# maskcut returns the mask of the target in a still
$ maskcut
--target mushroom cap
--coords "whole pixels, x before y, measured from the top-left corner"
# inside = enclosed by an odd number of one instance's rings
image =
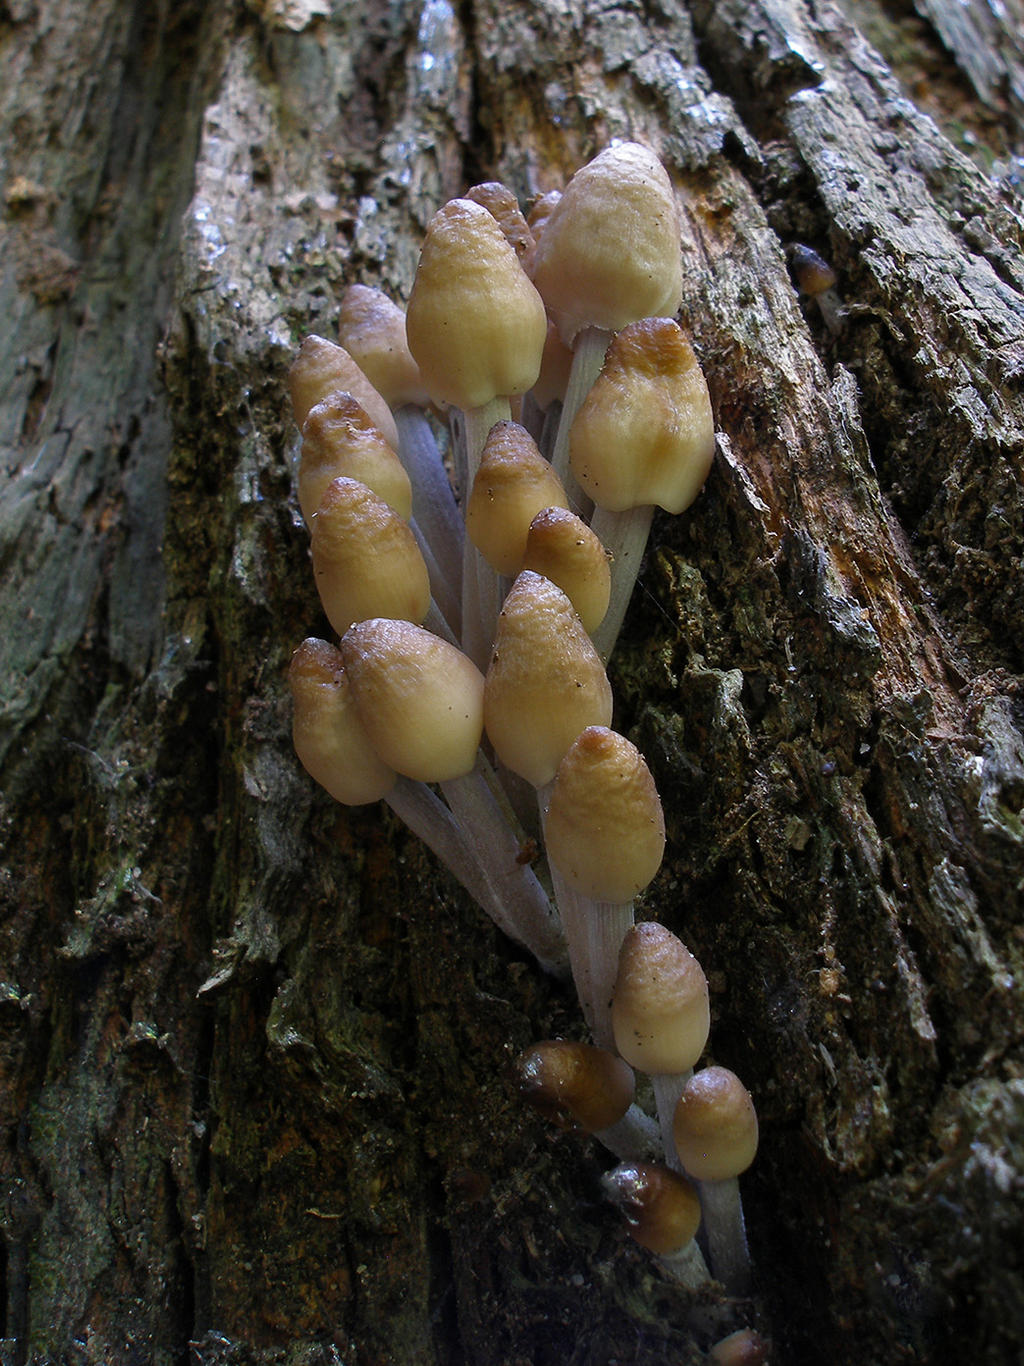
[[[758,1146],[758,1122],[752,1097],[735,1073],[723,1067],[711,1066],[694,1073],[684,1086],[676,1107],[673,1124],[676,1147],[683,1166],[698,1181],[724,1180],[738,1176],[752,1164]]]
[[[497,221],[506,239],[521,262],[533,248],[534,236],[519,206],[518,200],[512,190],[501,182],[484,182],[470,188],[463,197],[485,207]]]
[[[454,646],[410,622],[377,618],[352,625],[341,639],[340,649],[360,718],[377,754],[400,774],[425,782],[441,782],[468,774],[475,765],[483,722],[483,677],[473,663]]]
[[[551,465],[540,453],[532,437],[523,427],[513,421],[502,421],[493,425],[486,439],[466,507],[465,518],[467,535],[495,571],[508,576],[517,574],[522,564],[530,523],[540,510],[553,505],[568,506],[563,485]]]
[[[567,345],[571,345],[579,331],[592,326],[614,331],[641,317],[676,313],[683,288],[678,204],[667,173],[652,150],[640,144],[627,142],[608,147],[574,175],[544,221],[530,263],[534,280]]]
[[[683,1249],[694,1237],[699,1227],[701,1214],[699,1196],[690,1181],[662,1164],[624,1162],[605,1175],[601,1180],[607,1195],[619,1207],[627,1222],[631,1235],[640,1245],[659,1256],[668,1256]]]
[[[608,556],[598,536],[578,517],[566,508],[555,506],[542,509],[530,524],[521,566],[547,577],[569,597],[586,631],[592,635],[606,615],[610,599],[611,574]]]
[[[520,394],[531,388],[539,372],[547,325],[542,301],[493,215],[481,205],[462,198],[445,203],[429,223],[407,311],[406,326],[409,344],[430,395],[436,402],[453,404],[465,410],[478,408],[501,396]]]
[[[490,665],[487,672],[484,696],[485,728],[497,755],[504,764],[538,788],[551,781],[562,758],[578,734],[589,725],[610,723],[613,697],[603,666],[568,597],[548,579],[526,570],[517,577],[501,611]]]
[[[341,636],[353,623],[372,617],[387,616],[414,622],[422,621],[430,608],[431,594],[428,571],[410,526],[384,501],[358,480],[340,477],[330,482],[312,520],[311,546],[314,577],[323,607],[335,631]]]
[[[289,371],[288,382],[295,422],[300,429],[305,425],[310,409],[333,392],[340,391],[352,394],[395,450],[399,443],[398,433],[389,407],[345,348],[313,333],[304,340]]]
[[[611,1051],[586,1043],[564,1040],[541,1042],[522,1054],[517,1063],[521,1092],[534,1107],[555,1118],[565,1112],[587,1133],[607,1128],[621,1120],[633,1102],[635,1086],[632,1069]]]
[[[302,445],[298,477],[298,495],[301,509],[308,526],[332,479],[343,476],[359,480],[392,507],[403,520],[411,518],[412,496],[410,480],[395,451],[352,395],[338,391],[329,395],[311,408],[302,429]]]
[[[416,363],[409,351],[404,311],[380,290],[355,283],[343,295],[339,319],[339,340],[388,404],[395,408],[404,404],[426,405],[429,400]]]
[[[644,921],[632,927],[622,942],[612,1004],[612,1024],[616,1047],[621,1055],[633,1066],[652,1075],[673,1075],[687,1071],[699,1058],[708,1038],[710,1018],[707,980],[699,964],[680,939],[662,925]]]
[[[604,366],[570,428],[570,464],[577,481],[594,502],[608,511],[619,512],[654,503],[671,513],[680,513],[694,501],[707,476],[714,456],[714,421],[707,385],[693,349],[679,325],[669,318],[649,317],[624,327],[608,346]]]
[[[656,874],[664,852],[665,830],[661,804],[650,771],[636,747],[624,737],[603,726],[589,726],[575,739],[557,768],[545,823],[545,843],[549,858],[576,893],[594,900],[621,904],[631,902]]]
[[[398,775],[379,758],[358,718],[339,650],[323,640],[308,638],[294,651],[288,675],[293,702],[293,742],[297,755],[309,774],[338,801],[349,806],[377,801],[391,790]]]

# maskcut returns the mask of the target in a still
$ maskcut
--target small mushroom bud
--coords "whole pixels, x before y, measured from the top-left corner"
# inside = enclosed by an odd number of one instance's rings
[[[676,1108],[674,1128],[676,1146],[686,1170],[699,1181],[719,1181],[738,1176],[752,1164],[758,1146],[758,1123],[752,1098],[738,1077],[726,1068],[711,1066],[694,1073],[683,1088]]]
[[[381,432],[394,449],[398,447],[398,433],[388,405],[345,349],[317,335],[310,335],[304,341],[289,371],[288,381],[295,423],[302,428],[312,407],[332,393],[339,391],[351,394],[366,411],[371,421]]]
[[[406,621],[375,619],[355,623],[343,636],[340,648],[360,718],[379,756],[399,773],[424,782],[443,782],[470,773],[475,766],[483,719],[483,679],[478,669],[458,649],[425,630]]]
[[[356,713],[340,652],[327,642],[309,637],[294,652],[289,670],[289,684],[293,701],[293,742],[297,755],[308,773],[338,801],[346,805],[359,805],[376,801],[389,793],[396,782],[396,772],[379,758]]]
[[[633,1101],[634,1083],[632,1071],[624,1061],[608,1050],[580,1042],[558,1040],[539,1043],[521,1055],[517,1064],[521,1091],[530,1104],[552,1119],[567,1114],[581,1128],[589,1133],[605,1130],[619,1122],[626,1114]]]
[[[709,1279],[706,1267],[694,1241],[701,1215],[699,1199],[690,1182],[678,1173],[660,1164],[627,1162],[621,1164],[603,1177],[602,1182],[606,1194],[624,1216],[631,1235],[640,1245],[658,1256],[667,1270],[682,1283],[696,1290]]]
[[[429,223],[407,311],[407,333],[411,352],[416,359],[428,391],[436,402],[453,404],[467,411],[484,407],[498,397],[526,392],[537,379],[547,326],[543,303],[494,217],[482,205],[456,198],[442,207]]]
[[[488,434],[466,508],[466,528],[469,538],[496,572],[510,576],[517,574],[521,567],[531,521],[540,510],[553,505],[567,507],[563,486],[526,430],[513,421],[495,423]]]
[[[331,481],[339,476],[359,480],[393,508],[404,521],[410,520],[412,506],[412,492],[409,478],[397,455],[354,397],[344,392],[334,392],[311,408],[302,429],[303,438],[298,477],[298,498],[303,515],[308,526]]]
[[[428,571],[409,525],[385,502],[358,480],[341,477],[331,481],[313,519],[311,545],[314,577],[323,606],[334,630],[342,636],[353,623],[379,615],[420,623],[430,611],[431,597]]]
[[[377,390],[392,408],[407,404],[425,406],[429,400],[417,366],[408,348],[404,311],[380,290],[354,283],[343,296],[339,319],[339,341],[346,348]]]
[[[612,1008],[612,1019],[616,1048],[631,1065],[650,1074],[679,1074],[691,1069],[705,1047],[710,1027],[709,997],[706,977],[698,962],[682,942],[664,926],[652,921],[634,925],[622,943]]]

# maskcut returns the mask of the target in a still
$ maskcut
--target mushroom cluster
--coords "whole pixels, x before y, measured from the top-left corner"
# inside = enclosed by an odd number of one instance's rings
[[[430,221],[406,312],[377,290],[353,284],[342,301],[338,343],[313,335],[304,342],[289,373],[293,414],[302,435],[297,498],[310,531],[314,581],[336,642],[310,638],[297,647],[290,670],[296,752],[306,769],[338,801],[354,805],[383,799],[431,848],[499,927],[555,975],[571,970],[593,1043],[544,1042],[520,1063],[524,1090],[543,1110],[567,1114],[623,1160],[606,1184],[640,1241],[688,1284],[709,1276],[694,1237],[702,1217],[712,1270],[731,1289],[742,1289],[747,1266],[738,1201],[722,1191],[752,1156],[750,1132],[736,1138],[731,1127],[754,1113],[730,1098],[726,1138],[717,1137],[719,1081],[693,1072],[709,1033],[707,986],[696,960],[662,926],[634,923],[634,902],[658,871],[666,839],[660,799],[644,759],[628,739],[611,729],[613,702],[605,666],[625,614],[655,506],[679,514],[695,500],[713,462],[714,424],[707,387],[689,340],[674,318],[682,291],[677,201],[666,171],[648,147],[626,141],[603,151],[526,219],[504,185],[480,185],[442,207]],[[660,1121],[645,1115],[634,1099],[634,1067],[652,1077]],[[539,841],[547,856],[536,865],[527,852]]]

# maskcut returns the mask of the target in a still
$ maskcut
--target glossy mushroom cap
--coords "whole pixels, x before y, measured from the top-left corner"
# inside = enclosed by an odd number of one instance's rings
[[[566,508],[553,506],[542,509],[530,523],[521,567],[536,572],[551,580],[568,596],[586,631],[592,635],[607,613],[610,597],[611,577],[608,557],[597,535],[578,517]]]
[[[329,395],[339,391],[351,394],[361,404],[372,422],[396,450],[399,443],[397,429],[389,407],[354,360],[344,348],[314,334],[305,339],[289,370],[288,383],[295,422],[300,429],[304,426],[310,410]]]
[[[653,152],[640,144],[626,142],[607,148],[574,175],[543,223],[531,262],[532,276],[566,343],[571,345],[578,332],[592,326],[614,332],[640,317],[674,314],[679,307],[682,283],[679,214],[670,178]]]
[[[487,671],[484,700],[485,729],[497,755],[504,764],[538,788],[551,781],[562,758],[578,734],[590,724],[608,725],[612,710],[611,689],[599,657],[566,595],[548,580],[527,570],[518,576],[501,610],[490,666]]]
[[[545,840],[549,858],[574,891],[593,900],[622,904],[630,902],[652,879],[660,866],[665,844],[665,830],[661,804],[652,777],[639,751],[624,737],[603,726],[589,726],[577,737],[558,766],[545,822]]]
[[[725,1180],[738,1176],[750,1166],[756,1153],[758,1142],[758,1123],[752,1097],[735,1073],[721,1067],[713,1066],[698,1071],[685,1083],[674,1116],[675,1143],[683,1166],[696,1180],[707,1181]]]
[[[710,470],[714,452],[714,421],[707,386],[693,350],[681,328],[671,318],[649,317],[624,328],[610,343],[602,370],[575,419],[570,432],[570,461],[573,474],[586,493],[602,508],[617,513],[654,503],[671,513],[680,513],[694,501]]]
[[[623,1118],[634,1099],[634,1079],[632,1071],[624,1061],[608,1050],[580,1042],[557,1040],[539,1043],[521,1055],[517,1063],[521,1091],[530,1104],[550,1117],[556,1118],[567,1113],[576,1124],[588,1133],[608,1128]]]
[[[409,351],[404,311],[380,290],[355,283],[347,289],[343,297],[339,318],[339,340],[387,403],[395,408],[406,403],[424,406],[429,400],[416,363]]]
[[[432,399],[468,410],[477,409],[497,397],[525,393],[537,379],[547,328],[543,303],[494,217],[486,208],[467,199],[451,200],[435,214],[428,227],[407,312],[406,328],[410,347]]]
[[[455,647],[418,626],[405,621],[374,619],[353,624],[341,639],[340,649],[360,719],[379,757],[401,774],[425,782],[441,782],[465,775],[474,768],[482,730],[483,708],[483,678],[476,666]]]
[[[488,434],[466,506],[465,518],[467,535],[495,571],[508,576],[516,575],[521,567],[531,521],[540,510],[553,505],[568,507],[562,483],[527,431],[516,422],[504,421],[495,424]]]
[[[607,1196],[619,1207],[627,1222],[631,1235],[640,1245],[659,1256],[670,1256],[686,1246],[695,1236],[700,1224],[700,1200],[692,1184],[679,1174],[660,1164],[626,1162],[619,1165],[601,1179]]]
[[[298,476],[298,498],[303,515],[308,526],[333,478],[346,477],[359,480],[392,507],[404,521],[411,517],[412,495],[410,480],[395,451],[352,395],[339,391],[331,394],[311,408],[302,429],[302,444]]]
[[[428,571],[411,529],[386,502],[357,480],[341,477],[330,482],[312,520],[311,544],[314,578],[323,606],[334,630],[342,636],[353,623],[372,617],[388,616],[418,623],[425,618],[430,607],[431,595]]]
[[[309,774],[338,801],[349,806],[377,801],[391,790],[398,775],[379,758],[358,718],[339,650],[325,641],[309,637],[293,654],[288,676],[293,702],[293,743],[299,759]]]
[[[707,981],[698,961],[678,938],[659,923],[645,922],[633,926],[622,943],[612,1005],[612,1023],[617,1050],[631,1065],[652,1075],[672,1075],[687,1071],[700,1058],[709,1034],[710,1018]]]

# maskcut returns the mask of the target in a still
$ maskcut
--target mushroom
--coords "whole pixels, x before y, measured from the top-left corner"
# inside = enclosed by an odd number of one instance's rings
[[[520,1090],[526,1100],[543,1114],[557,1122],[566,1116],[586,1133],[592,1134],[607,1148],[621,1158],[642,1158],[653,1150],[656,1138],[650,1119],[633,1101],[635,1088],[632,1069],[611,1051],[587,1043],[563,1040],[541,1042],[522,1053],[517,1061]]]
[[[564,507],[552,506],[539,511],[529,526],[521,568],[531,570],[551,580],[568,596],[585,629],[592,637],[606,614],[610,599],[611,576],[608,557],[598,537],[580,518]]]
[[[838,278],[836,271],[811,247],[799,243],[793,245],[790,251],[790,259],[794,277],[799,292],[813,300],[818,306],[827,329],[835,337],[844,329],[847,315],[836,289]]]
[[[352,394],[336,390],[312,407],[302,428],[302,443],[298,476],[298,499],[305,521],[309,526],[331,479],[343,476],[359,480],[392,507],[402,520],[409,521],[412,511],[412,492],[410,480],[395,451]]]
[[[339,391],[352,394],[365,410],[373,423],[393,447],[398,447],[398,433],[388,405],[346,350],[322,337],[312,334],[305,339],[289,371],[288,382],[295,422],[301,430],[311,409],[330,394]]]
[[[684,1168],[699,1186],[713,1274],[734,1294],[746,1293],[749,1283],[750,1265],[737,1177],[751,1165],[758,1146],[758,1125],[753,1100],[739,1078],[725,1067],[711,1066],[694,1073],[682,1088],[674,1115],[674,1144]]]
[[[663,1266],[675,1279],[692,1289],[698,1289],[710,1279],[702,1256],[694,1240],[701,1218],[700,1202],[691,1183],[678,1173],[660,1164],[625,1162],[601,1178],[605,1193],[625,1217],[630,1234],[641,1246],[657,1255]]]
[[[380,290],[353,283],[343,294],[339,318],[339,341],[392,409],[409,404],[423,408],[430,401],[417,364],[409,350],[404,311]]]

